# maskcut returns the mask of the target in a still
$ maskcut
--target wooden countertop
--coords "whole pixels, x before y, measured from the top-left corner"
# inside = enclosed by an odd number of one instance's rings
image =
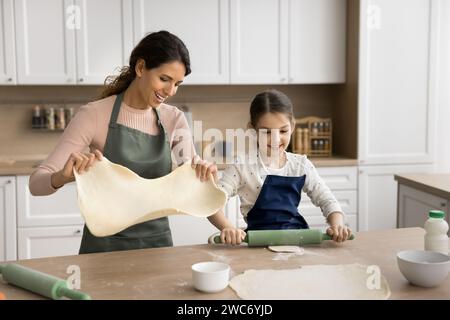
[[[326,158],[318,158],[310,157],[309,160],[317,167],[332,167],[351,166],[357,166],[358,164],[358,160],[356,159],[345,158],[336,156],[332,156],[334,157]]]
[[[398,251],[410,249],[423,249],[424,230],[420,228],[409,228],[358,233],[355,240],[340,244],[328,241],[321,245],[307,247],[304,255],[282,259],[280,254],[269,251],[265,248],[231,247],[220,245],[203,245],[167,248],[161,248],[83,255],[42,259],[22,260],[17,263],[62,278],[67,278],[66,270],[69,265],[78,265],[81,270],[81,289],[96,299],[238,299],[231,287],[219,293],[209,294],[196,291],[192,286],[191,265],[201,261],[221,261],[230,264],[233,276],[249,269],[268,269],[297,268],[302,265],[321,264],[342,264],[359,263],[369,265],[378,265],[388,282],[392,293],[390,299],[450,299],[450,275],[441,286],[429,289],[412,286],[402,276],[397,266],[396,255]],[[8,299],[41,299],[40,296],[9,285],[0,281],[0,292],[4,293]]]
[[[0,176],[11,175],[30,175],[35,169],[37,165],[43,161],[43,159],[37,160],[6,160],[4,161],[0,160]],[[330,158],[310,158],[310,159],[316,167],[331,167],[352,166],[356,166],[358,163],[356,159],[351,159],[339,157],[332,157]],[[221,170],[225,169],[225,165],[218,165],[218,169]]]
[[[30,175],[35,169],[42,161],[43,160],[17,160],[19,161],[12,160],[8,161],[4,160],[5,161],[0,161],[0,176],[11,175]]]
[[[358,164],[358,160],[356,159],[347,158],[335,156],[327,158],[328,157],[309,157],[308,159],[317,167],[338,167],[353,166],[357,166]],[[218,170],[222,170],[226,168],[226,165],[220,164],[222,165],[218,165]]]
[[[422,191],[428,193],[450,200],[450,173],[436,173],[432,174],[409,174],[395,175],[395,179],[400,183],[408,186]]]

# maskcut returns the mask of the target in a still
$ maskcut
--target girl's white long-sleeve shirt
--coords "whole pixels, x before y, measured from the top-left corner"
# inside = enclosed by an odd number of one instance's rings
[[[305,155],[302,155],[286,152],[286,164],[281,168],[275,169],[265,166],[259,155],[252,164],[248,161],[244,161],[242,157],[237,157],[234,164],[228,165],[218,183],[218,186],[227,194],[228,198],[238,195],[241,203],[241,212],[245,219],[248,213],[254,205],[258,197],[267,175],[273,175],[295,177],[306,175],[305,183],[302,189],[311,200],[313,204],[321,208],[323,214],[326,218],[330,213],[337,211],[345,215],[340,205],[311,162]],[[299,210],[301,215],[301,206]]]

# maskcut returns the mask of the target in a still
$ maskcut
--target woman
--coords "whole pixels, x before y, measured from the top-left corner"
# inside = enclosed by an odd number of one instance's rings
[[[182,112],[175,107],[164,104],[165,99],[174,95],[186,76],[191,72],[188,50],[180,39],[166,30],[147,35],[132,51],[129,62],[129,66],[122,69],[121,73],[106,86],[101,99],[81,107],[66,129],[55,149],[30,177],[30,190],[33,195],[48,195],[54,193],[65,184],[74,180],[73,169],[81,174],[89,169],[96,161],[101,160],[103,155],[113,162],[123,165],[144,178],[153,179],[166,175],[172,171],[171,149],[182,142],[183,158],[173,156],[178,163],[191,158],[198,177],[203,181],[217,172],[217,167],[199,159],[195,154],[190,134],[186,135],[189,131],[187,122]],[[165,217],[133,226],[113,236],[105,237],[94,237],[85,225],[79,254],[167,246],[172,246],[172,241],[168,218]]]

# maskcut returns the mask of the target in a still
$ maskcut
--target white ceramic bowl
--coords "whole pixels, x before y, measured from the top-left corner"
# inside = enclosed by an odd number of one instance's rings
[[[430,251],[414,250],[402,251],[397,254],[398,267],[405,278],[412,284],[423,287],[435,287],[442,283],[448,275],[450,268],[450,257],[440,253]]]
[[[224,289],[228,286],[229,280],[230,266],[227,264],[219,262],[201,262],[191,266],[192,272],[193,282],[194,286],[197,290],[205,292],[210,293],[218,292]]]

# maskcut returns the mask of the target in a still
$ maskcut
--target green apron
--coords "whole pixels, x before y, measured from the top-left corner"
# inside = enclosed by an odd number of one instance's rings
[[[154,107],[159,127],[159,134],[155,136],[118,124],[117,120],[123,96],[122,92],[116,98],[111,115],[108,132],[104,149],[104,156],[113,162],[128,168],[143,178],[152,179],[161,177],[170,173],[172,165],[170,145],[164,128],[160,120],[158,111]],[[173,245],[169,224],[167,216],[158,219],[141,223],[130,227],[112,236],[100,237],[93,236],[85,224],[79,254],[87,253],[104,252],[169,246]],[[147,197],[143,193],[141,197]]]

